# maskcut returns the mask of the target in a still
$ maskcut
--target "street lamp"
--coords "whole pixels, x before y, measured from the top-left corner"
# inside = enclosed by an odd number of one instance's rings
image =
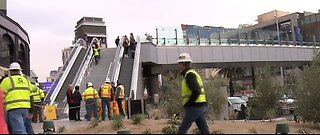
[[[280,42],[280,38],[279,25],[278,12],[278,10],[276,10],[276,15],[274,16],[276,19],[277,35],[278,37],[278,44],[281,45]]]

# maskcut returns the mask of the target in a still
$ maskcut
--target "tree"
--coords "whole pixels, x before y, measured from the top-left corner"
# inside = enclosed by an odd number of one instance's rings
[[[320,93],[319,91],[320,87],[320,83],[318,82],[320,79],[320,55],[318,51],[315,56],[313,61],[310,66],[305,66],[304,69],[303,74],[302,81],[298,81],[298,88],[295,95],[297,100],[297,111],[298,115],[302,116],[303,120],[311,122],[318,123],[320,122],[320,103],[319,101],[320,97]]]
[[[218,75],[224,77],[228,78],[229,79],[229,83],[230,97],[233,97],[234,95],[234,90],[233,83],[234,79],[238,79],[244,76],[244,70],[241,68],[220,68],[219,72],[218,70]]]
[[[271,73],[271,68],[267,67],[268,68],[264,68],[258,77],[256,90],[257,96],[257,107],[255,111],[257,112],[259,116],[266,117],[271,117],[270,115],[275,113],[275,114],[279,115],[281,112],[281,108],[279,104],[279,101],[281,98],[282,93],[283,89],[281,86],[277,85],[277,82],[272,78]]]

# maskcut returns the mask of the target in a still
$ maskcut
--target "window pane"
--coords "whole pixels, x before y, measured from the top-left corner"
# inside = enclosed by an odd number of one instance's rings
[[[305,24],[309,24],[310,22],[310,17],[308,16],[309,17],[305,17]]]
[[[316,16],[315,15],[311,15],[310,17],[311,19],[311,23],[317,22],[316,21]]]

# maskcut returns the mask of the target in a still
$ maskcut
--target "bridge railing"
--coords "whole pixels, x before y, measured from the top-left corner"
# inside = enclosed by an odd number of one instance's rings
[[[287,31],[283,30],[279,32],[279,37],[277,31],[267,30],[257,30],[249,32],[245,31],[241,29],[237,29],[239,30],[227,31],[222,30],[211,33],[207,32],[205,33],[189,34],[188,32],[184,33],[183,38],[177,36],[177,33],[175,33],[175,36],[167,37],[153,37],[152,42],[157,45],[249,45],[253,44],[260,45],[289,45],[312,46],[320,46],[320,37],[315,35],[308,35],[307,39],[302,39],[302,35],[294,35],[292,33],[291,31]],[[141,41],[145,41],[146,37],[142,36]],[[293,36],[295,36],[296,39],[295,42]]]

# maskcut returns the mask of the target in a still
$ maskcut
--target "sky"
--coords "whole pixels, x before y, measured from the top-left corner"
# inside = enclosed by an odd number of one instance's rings
[[[155,29],[160,26],[167,26],[178,27],[182,24],[190,24],[204,26],[220,26],[232,28],[237,28],[239,24],[254,24],[257,19],[257,15],[274,10],[278,10],[290,12],[301,12],[305,11],[314,12],[318,12],[319,6],[317,0],[305,0],[301,1],[285,0],[7,0],[7,10],[8,16],[17,22],[28,32],[30,40],[30,53],[31,69],[34,70],[39,77],[40,82],[46,81],[45,78],[49,76],[50,71],[62,66],[62,49],[71,45],[74,38],[74,30],[77,22],[84,16],[97,17],[103,18],[107,27],[108,45],[113,46],[115,38],[120,35],[129,35],[132,31],[135,35],[147,32],[151,34],[155,37]]]

